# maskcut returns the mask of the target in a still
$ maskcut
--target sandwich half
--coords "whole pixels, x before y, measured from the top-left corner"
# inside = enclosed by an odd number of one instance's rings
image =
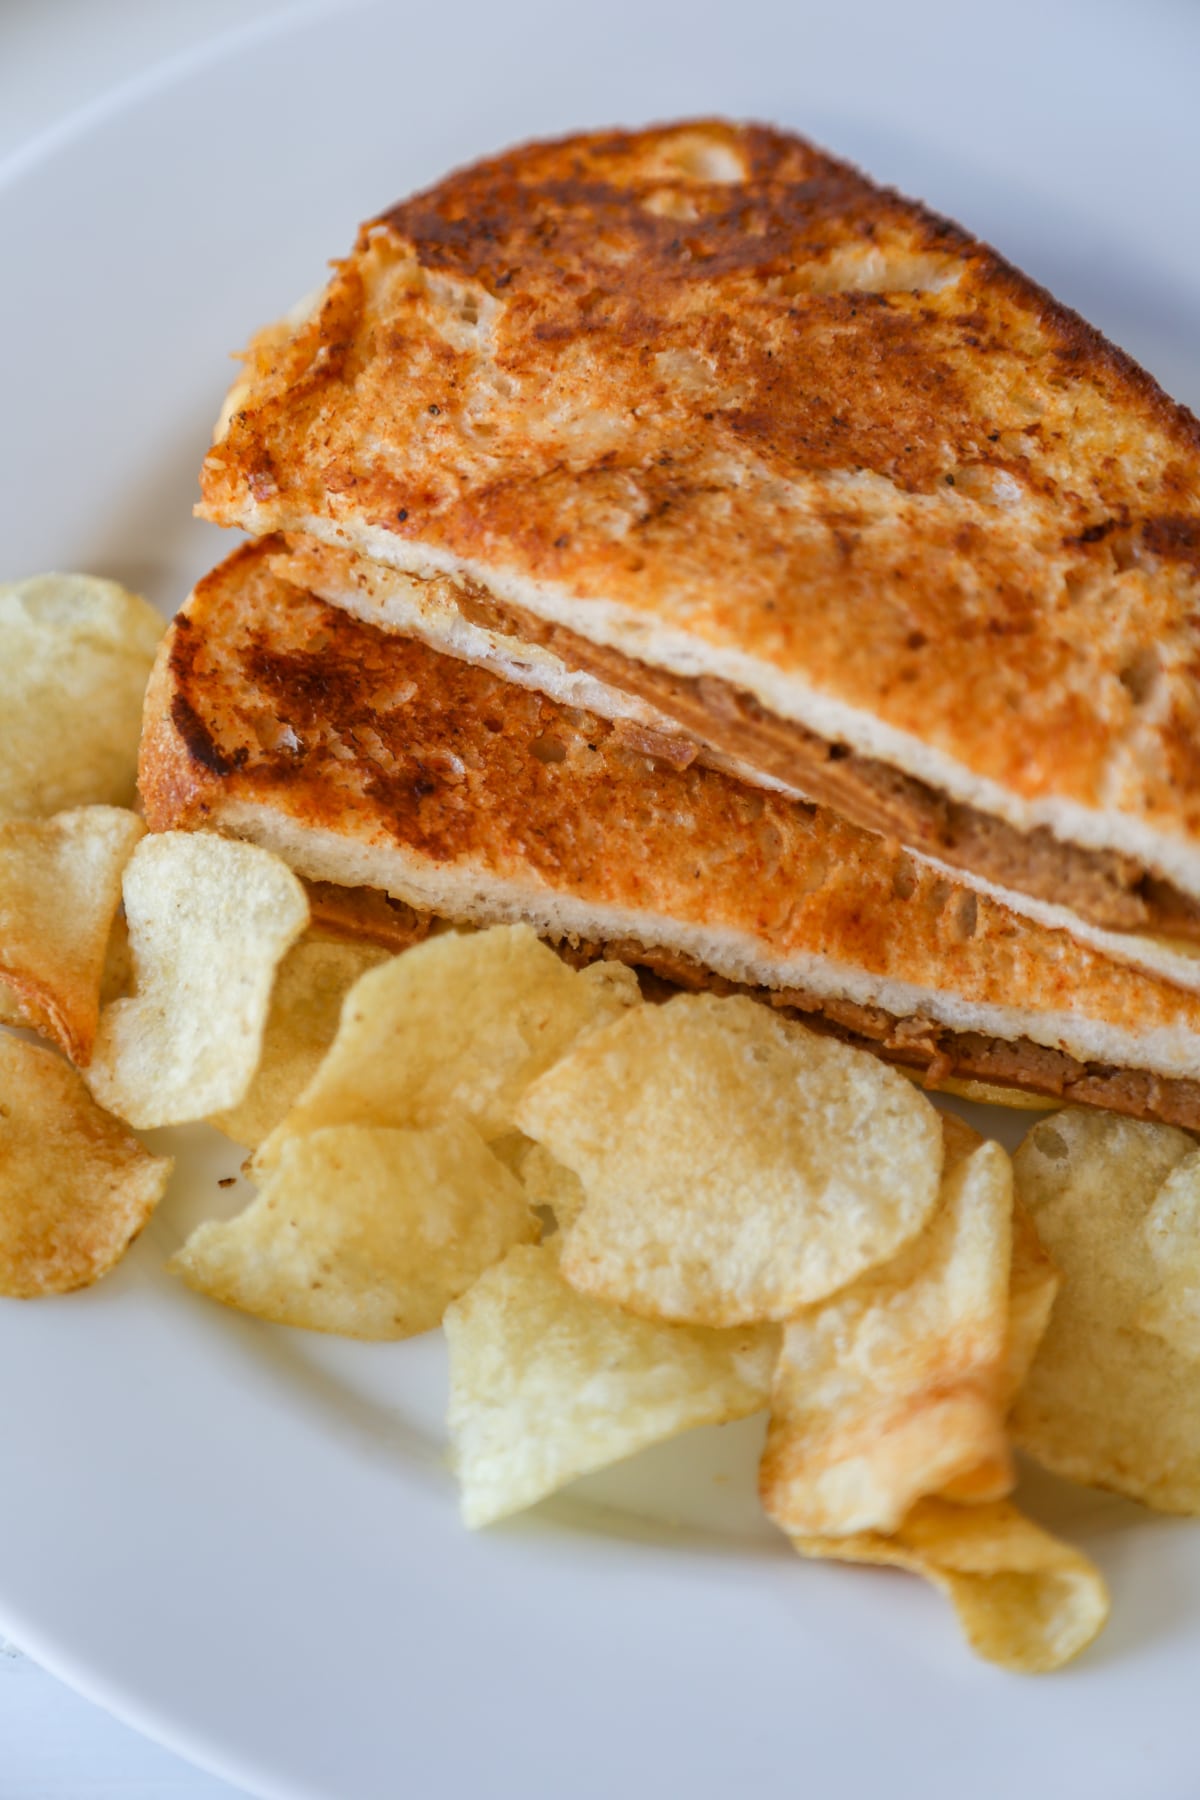
[[[283,544],[272,539],[242,548],[200,583],[166,636],[148,692],[139,782],[151,828],[211,828],[271,847],[311,881],[378,890],[422,915],[478,925],[525,919],[572,959],[612,955],[678,985],[747,991],[937,1081],[965,1075],[1200,1129],[1200,997],[983,897],[825,809],[695,762],[682,768],[638,745],[615,723],[356,619],[274,572]]]
[[[797,138],[768,128],[702,122],[533,144],[455,174],[367,225],[323,292],[252,343],[203,470],[203,515],[257,535],[285,532],[298,584],[372,621],[669,740],[660,751],[814,799],[1032,917],[1114,954],[1200,986],[1200,423],[1125,355],[978,241]]]

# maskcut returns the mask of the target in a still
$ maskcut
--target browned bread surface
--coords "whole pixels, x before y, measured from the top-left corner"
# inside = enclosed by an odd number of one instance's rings
[[[642,624],[647,657],[683,638],[711,670],[738,655],[927,745],[966,771],[1030,801],[1058,797],[1200,846],[1200,426],[1133,362],[984,245],[800,139],[763,127],[705,123],[529,145],[457,173],[366,227],[311,317],[257,340],[228,428],[204,465],[207,515],[256,530],[317,528],[377,555],[483,573],[508,600],[555,609],[580,634],[611,638],[608,601]]]
[[[1200,997],[1116,963],[951,883],[886,841],[858,831],[826,812],[696,766],[681,770],[629,749],[611,724],[356,620],[271,574],[277,542],[246,546],[204,580],[168,635],[148,695],[140,786],[152,828],[210,823],[235,830],[266,817],[307,876],[387,887],[411,904],[457,917],[484,917],[502,889],[525,917],[569,920],[560,934],[603,938],[631,932],[652,948],[698,953],[721,974],[769,987],[824,983],[824,991],[901,1014],[928,1012],[950,1027],[1030,1035],[1090,1062],[1116,1032],[1137,1065],[1185,1076],[1200,1068]],[[334,845],[337,869],[306,858],[306,844]]]

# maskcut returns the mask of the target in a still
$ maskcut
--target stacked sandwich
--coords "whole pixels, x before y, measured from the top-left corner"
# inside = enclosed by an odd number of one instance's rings
[[[320,890],[373,890],[373,930],[418,913],[476,925],[525,919],[572,961],[614,956],[682,987],[749,992],[946,1086],[965,1077],[1200,1128],[1200,426],[1129,359],[978,242],[793,136],[706,123],[529,146],[458,174],[366,226],[322,293],[252,342],[203,470],[203,515],[254,538],[202,581],[168,634],[149,693],[140,783],[152,828],[210,826],[273,848]]]

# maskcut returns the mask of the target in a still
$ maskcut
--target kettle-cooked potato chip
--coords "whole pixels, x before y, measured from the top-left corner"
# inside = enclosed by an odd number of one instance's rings
[[[936,1203],[943,1160],[940,1117],[922,1094],[875,1057],[807,1029],[750,999],[681,994],[662,1006],[642,1006],[581,1042],[529,1090],[517,1111],[517,1125],[581,1178],[586,1204],[566,1233],[562,1268],[572,1286],[650,1317],[722,1327],[768,1318],[778,1320],[840,1288],[894,1254],[924,1226]]]
[[[114,807],[94,806],[61,813],[49,820],[16,820],[0,823],[0,973],[16,1003],[19,1019],[51,1037],[77,1065],[88,1063],[99,1019],[101,991],[112,924],[120,902],[122,871],[146,827],[135,814]]]
[[[549,1066],[580,1034],[624,1012],[639,1001],[636,976],[623,966],[605,962],[576,973],[523,924],[463,935],[450,933],[430,938],[361,978],[346,999],[337,1036],[321,1067],[281,1127],[261,1145],[255,1162],[261,1169],[273,1165],[283,1139],[329,1125],[354,1123],[413,1127],[465,1114],[487,1140],[512,1131],[514,1106],[529,1082]]]
[[[132,995],[134,983],[133,965],[126,919],[122,909],[114,916],[107,945],[100,992],[101,1010],[115,999]]]
[[[1182,1354],[1200,1359],[1200,1151],[1193,1151],[1170,1171],[1147,1213],[1144,1224],[1145,1240],[1162,1285],[1143,1304],[1135,1319],[1140,1328],[1161,1338]]]
[[[1124,1493],[1168,1512],[1200,1512],[1200,1386],[1193,1357],[1138,1326],[1143,1309],[1160,1288],[1160,1273],[1147,1241],[1146,1222],[1167,1176],[1195,1151],[1194,1141],[1180,1130],[1084,1109],[1067,1109],[1034,1126],[1014,1156],[1016,1191],[1033,1215],[1039,1236],[1061,1273],[1061,1286],[1044,1336],[1013,1409],[1011,1427],[1015,1441],[1041,1464],[1069,1478]]]
[[[515,1248],[448,1310],[444,1319],[451,1359],[450,1426],[466,1524],[474,1528],[527,1508],[578,1477],[695,1426],[739,1419],[765,1406],[778,1339],[777,1328],[757,1326],[725,1332],[646,1321],[577,1293],[559,1277],[556,1238],[542,1248]]]
[[[556,1162],[543,1145],[528,1141],[517,1170],[533,1205],[549,1209],[559,1230],[564,1230],[581,1212],[584,1202],[583,1189],[578,1177],[571,1170]]]
[[[0,1025],[8,1025],[18,1027],[30,1027],[31,1021],[21,1006],[17,992],[0,977]]]
[[[848,1538],[793,1538],[796,1549],[807,1558],[893,1566],[919,1574],[943,1591],[953,1606],[968,1644],[981,1657],[1015,1673],[1045,1673],[1064,1665],[1095,1639],[1107,1620],[1110,1602],[1102,1576],[1086,1556],[1038,1527],[1007,1501],[964,1507],[934,1498],[921,1500],[892,1537],[872,1532]]]
[[[143,696],[165,620],[143,600],[110,581],[79,575],[47,574],[0,588],[0,818],[35,818],[90,804],[133,805]]]
[[[896,1530],[917,1500],[969,1479],[971,1498],[998,1498],[1011,1489],[1013,1477],[1004,1432],[1001,1387],[1008,1333],[1012,1195],[1012,1166],[1000,1145],[982,1140],[956,1119],[946,1117],[941,1201],[924,1231],[897,1255],[824,1302],[804,1309],[787,1322],[773,1386],[770,1427],[760,1470],[760,1494],[767,1514],[792,1535],[833,1535]]]
[[[237,1107],[214,1115],[210,1122],[235,1141],[253,1149],[283,1120],[312,1078],[337,1033],[344,998],[358,978],[390,957],[388,951],[367,941],[356,942],[308,934],[288,951],[277,969],[259,1063],[249,1090]]]
[[[276,966],[307,924],[307,904],[301,883],[282,861],[264,849],[206,833],[170,832],[142,839],[125,870],[124,896],[135,979],[134,996],[117,1000],[103,1010],[87,1080],[99,1102],[140,1129],[198,1120],[238,1105],[249,1089],[260,1055]]]
[[[92,1284],[112,1268],[145,1225],[166,1187],[172,1160],[149,1154],[125,1126],[98,1108],[78,1074],[56,1054],[0,1032],[0,1295],[25,1298],[63,1293]]]
[[[228,1222],[208,1221],[197,1228],[168,1266],[194,1289],[233,1307],[275,1322],[357,1338],[398,1340],[437,1326],[447,1306],[514,1244],[536,1240],[538,1225],[519,1183],[499,1162],[467,1122],[453,1121],[430,1129],[412,1131],[358,1126],[330,1127],[284,1143],[276,1167],[246,1211]]]
[[[1010,1409],[1027,1376],[1046,1331],[1060,1285],[1059,1272],[1043,1247],[1037,1229],[1027,1208],[1014,1192],[1012,1220],[1012,1256],[1009,1293],[1008,1332],[1001,1388],[1006,1414]]]
[[[1012,1249],[1009,1284],[1005,1349],[995,1392],[1001,1416],[1007,1419],[1046,1330],[1059,1284],[1058,1272],[1042,1247],[1030,1215],[1013,1194]],[[1001,1468],[1007,1475],[1012,1459],[1006,1448],[1002,1462],[985,1463],[947,1482],[940,1491],[940,1498],[966,1504],[999,1497],[1008,1489],[995,1481]]]
[[[118,998],[125,997],[132,992],[133,978],[127,928],[123,912],[118,910],[113,917],[104,959],[99,998],[101,1008]],[[32,1029],[39,1029],[38,1017],[23,1007],[17,990],[0,977],[0,1024]]]

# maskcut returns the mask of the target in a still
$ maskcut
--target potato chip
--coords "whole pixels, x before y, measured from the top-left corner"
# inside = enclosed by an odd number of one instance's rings
[[[106,949],[99,996],[101,1007],[132,992],[133,981],[127,929],[123,912],[119,910],[114,916]],[[23,1008],[17,991],[0,977],[0,1024],[32,1029],[36,1027],[35,1019]]]
[[[0,1033],[0,1295],[25,1298],[62,1293],[90,1285],[109,1271],[143,1228],[161,1197],[173,1166],[169,1158],[152,1156],[123,1125],[100,1110],[75,1071],[56,1054]]]
[[[30,1025],[29,1017],[22,1008],[16,991],[0,977],[0,1024],[18,1027],[26,1027]]]
[[[1110,1600],[1101,1574],[1085,1555],[1039,1528],[1008,1501],[963,1507],[933,1498],[920,1501],[892,1537],[870,1532],[853,1537],[792,1539],[802,1557],[899,1567],[920,1575],[947,1594],[969,1645],[981,1657],[1018,1674],[1048,1672],[1071,1660],[1095,1639],[1107,1620]]]
[[[304,929],[308,909],[301,884],[284,863],[264,849],[205,833],[169,832],[142,840],[125,870],[124,895],[134,969],[135,993],[103,1009],[88,1079],[97,1101],[141,1129],[186,1122],[237,1106],[249,1089],[259,1058],[276,965]]]
[[[1135,1319],[1140,1328],[1161,1338],[1185,1356],[1200,1357],[1200,1151],[1193,1151],[1171,1170],[1146,1214],[1144,1225],[1145,1241],[1162,1285],[1142,1305]]]
[[[581,1034],[638,1003],[637,977],[622,965],[604,964],[574,972],[524,924],[465,935],[450,933],[430,938],[363,977],[347,997],[338,1034],[322,1066],[278,1132],[262,1144],[256,1160],[261,1168],[272,1166],[283,1138],[329,1125],[352,1123],[414,1127],[465,1114],[488,1140],[511,1131],[515,1104],[527,1086]]]
[[[113,918],[105,954],[99,997],[101,1007],[132,992],[133,978],[127,928],[123,912],[118,910]],[[37,1029],[37,1020],[23,1006],[16,990],[0,977],[0,1025]]]
[[[283,1143],[277,1165],[250,1206],[233,1220],[202,1223],[168,1265],[194,1289],[233,1307],[275,1322],[361,1339],[402,1339],[438,1325],[447,1306],[515,1244],[535,1241],[539,1228],[521,1187],[464,1120],[422,1130],[348,1126],[327,1128]]]
[[[126,918],[122,907],[114,916],[107,945],[100,992],[101,1008],[106,1007],[112,1000],[130,996],[134,986],[133,965]]]
[[[134,813],[103,805],[61,813],[51,820],[17,820],[0,823],[0,971],[20,1009],[22,1020],[52,1038],[78,1065],[90,1059],[99,1016],[101,988],[112,924],[120,902],[122,871],[146,827]]]
[[[556,1162],[543,1145],[527,1141],[527,1146],[517,1170],[533,1205],[550,1210],[559,1230],[565,1230],[578,1216],[584,1206],[584,1192],[578,1176],[571,1170]]]
[[[578,1477],[695,1426],[741,1419],[766,1404],[778,1341],[777,1328],[754,1326],[727,1332],[649,1322],[574,1292],[558,1275],[557,1238],[541,1248],[515,1248],[445,1312],[451,1367],[450,1424],[464,1522],[473,1529],[529,1507]]]
[[[111,582],[83,576],[52,574],[0,587],[0,818],[35,818],[94,803],[127,808],[133,804],[143,696],[165,620],[146,602]]]
[[[770,1428],[760,1470],[760,1494],[767,1514],[791,1534],[830,1535],[896,1530],[916,1500],[970,1477],[972,1498],[996,1498],[1013,1486],[999,1389],[1007,1344],[1012,1196],[1011,1163],[999,1145],[981,1140],[958,1120],[946,1118],[941,1202],[924,1231],[895,1257],[820,1304],[804,1309],[786,1323],[772,1392]]]
[[[1027,1376],[1048,1326],[1061,1278],[1057,1269],[1043,1247],[1029,1210],[1014,1192],[1007,1343],[1001,1388],[1006,1412],[1010,1409]]]
[[[280,1123],[317,1070],[337,1032],[344,997],[362,975],[387,960],[390,952],[376,945],[309,934],[290,949],[277,969],[259,1063],[250,1089],[237,1107],[213,1116],[209,1122],[236,1141],[253,1149]]]
[[[920,1093],[877,1058],[811,1031],[750,999],[681,994],[661,1006],[643,1006],[585,1040],[530,1089],[517,1111],[517,1124],[581,1178],[586,1204],[565,1235],[563,1273],[573,1286],[651,1317],[722,1327],[766,1318],[780,1319],[836,1290],[894,1254],[923,1227],[936,1205],[942,1160],[940,1116]]]
[[[1012,1254],[1009,1283],[1007,1327],[1005,1350],[996,1392],[1001,1415],[1007,1419],[1046,1330],[1059,1284],[1058,1272],[1042,1247],[1030,1215],[1014,1195],[1012,1218]],[[999,1483],[996,1478],[1002,1468],[1006,1476],[1011,1470],[1011,1459],[1006,1449],[1002,1463],[986,1463],[945,1483],[939,1497],[964,1504],[1002,1497],[1012,1483]]]
[[[1168,1512],[1200,1511],[1200,1387],[1193,1358],[1137,1325],[1144,1306],[1158,1293],[1161,1278],[1146,1237],[1146,1222],[1165,1180],[1195,1149],[1194,1141],[1179,1130],[1085,1109],[1067,1109],[1034,1126],[1013,1158],[1017,1192],[1033,1215],[1038,1234],[1061,1273],[1061,1286],[1044,1336],[1013,1409],[1011,1427],[1016,1442],[1047,1468],[1070,1478],[1123,1493]]]

